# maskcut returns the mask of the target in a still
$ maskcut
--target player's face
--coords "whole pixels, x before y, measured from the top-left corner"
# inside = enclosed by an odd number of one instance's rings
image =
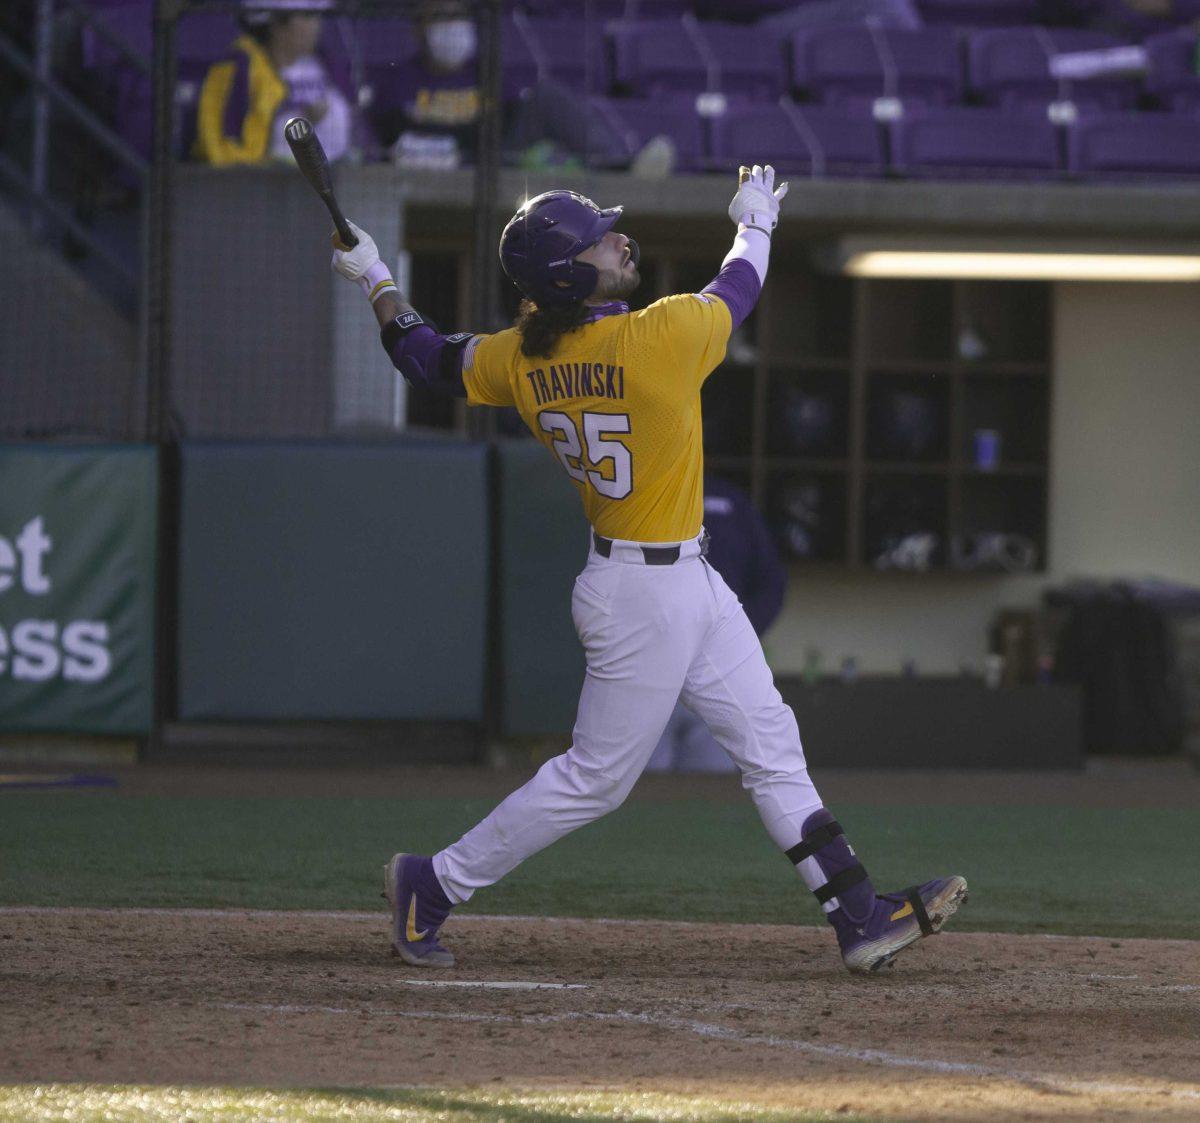
[[[640,282],[640,276],[631,256],[629,246],[630,239],[626,235],[609,230],[598,243],[579,254],[577,260],[592,265],[598,270],[599,276],[596,288],[588,302],[599,303],[624,298],[633,292]]]

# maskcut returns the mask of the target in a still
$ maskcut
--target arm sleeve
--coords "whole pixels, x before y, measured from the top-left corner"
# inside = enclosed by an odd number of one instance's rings
[[[269,138],[258,117],[251,112],[249,72],[249,61],[244,55],[236,54],[231,58],[213,65],[204,79],[199,100],[197,126],[197,153],[199,158],[215,166],[258,162],[264,158]]]
[[[463,353],[475,338],[470,332],[446,336],[423,324],[407,332],[403,331],[393,322],[381,328],[381,342],[393,365],[410,384],[461,397],[466,397],[463,375]]]
[[[717,276],[701,292],[720,297],[729,309],[732,329],[739,327],[753,309],[761,292],[762,283],[756,270],[751,263],[741,257],[731,257],[726,260]]]

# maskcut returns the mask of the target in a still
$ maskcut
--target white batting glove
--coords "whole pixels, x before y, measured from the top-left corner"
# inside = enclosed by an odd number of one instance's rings
[[[347,224],[358,239],[357,245],[352,249],[345,249],[335,232],[333,239],[334,250],[331,265],[333,270],[348,280],[357,281],[374,265],[381,260],[375,243],[371,236],[351,222]]]
[[[396,286],[387,267],[382,263],[376,244],[370,235],[352,223],[347,224],[358,239],[357,245],[352,249],[345,249],[335,233],[333,237],[334,250],[331,263],[332,269],[341,276],[356,283],[372,303],[386,292],[396,291]]]
[[[769,235],[777,223],[780,205],[788,190],[788,185],[785,181],[775,188],[774,182],[775,172],[771,165],[748,167],[742,166],[739,170],[739,187],[727,211],[735,224],[762,230]]]

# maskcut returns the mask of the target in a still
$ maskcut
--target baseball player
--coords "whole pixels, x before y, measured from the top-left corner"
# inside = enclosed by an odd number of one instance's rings
[[[399,294],[370,237],[356,228],[358,246],[333,253],[333,269],[360,286],[374,307],[384,347],[396,368],[413,384],[445,387],[476,405],[513,406],[575,484],[591,527],[589,558],[574,587],[571,612],[588,663],[570,749],[550,761],[463,837],[431,857],[396,853],[383,872],[395,954],[413,966],[450,968],[455,959],[438,938],[450,910],[556,840],[620,806],[645,766],[678,699],[699,715],[735,762],[770,836],[796,868],[835,930],[844,961],[851,972],[876,972],[915,940],[938,931],[966,897],[966,881],[958,876],[939,878],[897,893],[880,894],[811,781],[793,712],[782,702],[747,614],[704,555],[700,386],[721,361],[731,333],[751,313],[766,276],[772,235],[787,185],[775,186],[772,167],[742,168],[729,212],[737,233],[716,277],[700,292],[669,296],[633,314],[624,301],[639,284],[637,244],[617,228],[623,208],[603,208],[570,190],[552,190],[527,201],[504,228],[500,243],[501,266],[525,297],[513,327],[494,334],[440,334]]]

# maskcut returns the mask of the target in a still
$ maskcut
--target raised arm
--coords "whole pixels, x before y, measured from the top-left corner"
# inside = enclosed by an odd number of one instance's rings
[[[739,171],[739,187],[729,207],[729,215],[737,227],[733,246],[723,261],[721,271],[702,291],[719,297],[730,310],[734,329],[746,319],[759,297],[767,272],[772,232],[777,222],[781,201],[787,193],[788,185],[785,181],[775,188],[773,167],[756,165],[751,169],[742,166]]]
[[[351,228],[360,241],[352,250],[345,249],[335,237],[332,267],[335,272],[358,285],[371,304],[381,331],[381,342],[394,366],[410,384],[438,390],[462,397],[466,396],[462,375],[463,350],[472,338],[472,333],[441,334],[425,323],[420,315],[399,291],[387,267],[381,260],[376,246],[370,235],[351,223]]]

